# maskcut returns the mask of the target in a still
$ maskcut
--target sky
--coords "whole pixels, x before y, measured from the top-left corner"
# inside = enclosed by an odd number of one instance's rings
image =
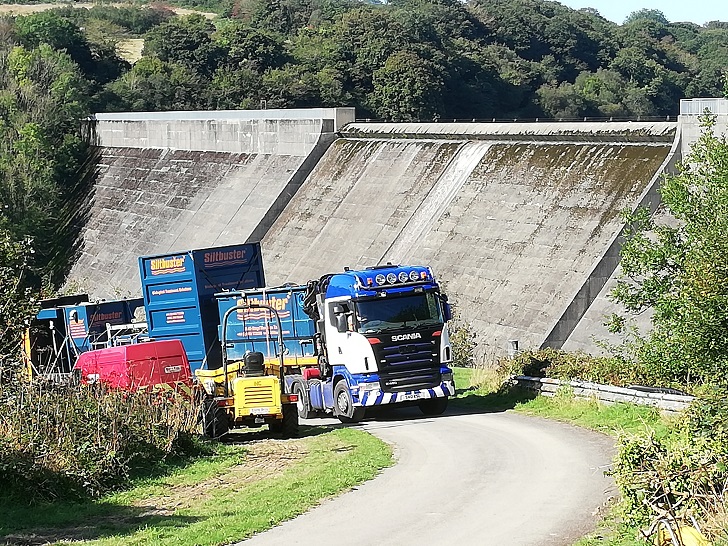
[[[603,17],[619,24],[623,23],[625,18],[631,13],[640,9],[656,9],[662,11],[668,20],[672,22],[679,22],[688,21],[702,25],[707,22],[716,20],[728,22],[728,1],[724,0],[559,0],[562,4],[575,9],[590,7],[596,9]]]

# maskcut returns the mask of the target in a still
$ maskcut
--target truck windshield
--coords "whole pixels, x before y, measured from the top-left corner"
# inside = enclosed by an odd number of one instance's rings
[[[439,299],[435,293],[428,292],[354,302],[355,306],[358,331],[362,333],[370,333],[439,324],[443,322]]]

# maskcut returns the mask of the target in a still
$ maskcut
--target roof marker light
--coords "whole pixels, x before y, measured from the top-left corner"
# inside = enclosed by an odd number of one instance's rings
[[[410,281],[415,282],[419,280],[419,277],[417,272],[413,270],[409,273],[409,277]]]
[[[376,282],[378,285],[382,285],[386,283],[386,279],[385,275],[381,274],[378,274],[375,278]]]
[[[391,273],[387,274],[387,281],[391,284],[393,284],[397,282],[397,275],[394,273]]]
[[[407,272],[403,271],[399,273],[398,277],[399,281],[403,283],[407,282],[408,278],[408,276]]]

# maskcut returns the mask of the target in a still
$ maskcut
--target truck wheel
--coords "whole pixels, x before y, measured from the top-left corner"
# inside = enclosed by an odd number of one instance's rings
[[[425,415],[431,416],[438,415],[442,414],[446,409],[448,404],[448,397],[438,397],[429,399],[421,400],[418,405],[421,412]]]
[[[283,438],[293,438],[298,436],[299,430],[299,423],[298,419],[299,415],[297,408],[291,404],[283,405],[282,434]]]
[[[228,432],[229,428],[228,416],[224,409],[211,404],[206,404],[205,410],[203,416],[203,428],[205,436],[212,439],[216,439]]]
[[[365,411],[365,407],[354,407],[352,398],[348,387],[346,381],[342,380],[337,383],[334,390],[334,415],[343,423],[356,423],[363,419]]]
[[[292,393],[298,396],[297,407],[297,411],[299,419],[306,419],[310,417],[313,412],[310,406],[308,393],[301,383],[298,382],[293,384]]]

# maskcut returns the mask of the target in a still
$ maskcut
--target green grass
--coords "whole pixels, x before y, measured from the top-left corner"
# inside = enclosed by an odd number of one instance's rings
[[[324,499],[372,478],[383,468],[392,465],[392,453],[389,445],[362,431],[342,428],[300,440],[305,455],[281,472],[272,471],[265,479],[256,480],[254,475],[232,484],[225,481],[228,476],[246,462],[247,452],[243,446],[221,446],[217,455],[200,459],[163,477],[141,481],[131,490],[113,495],[99,501],[74,505],[62,504],[31,508],[16,506],[0,506],[0,541],[9,534],[18,535],[36,534],[56,541],[86,539],[83,544],[106,545],[216,545],[243,539],[302,513]],[[158,510],[170,501],[164,497],[173,490],[186,490],[185,503],[178,508]],[[194,490],[204,482],[207,488]]]
[[[494,379],[492,374],[483,372],[476,369],[456,368],[454,372],[458,392],[452,403],[457,406],[494,411],[512,409],[517,412],[566,422],[615,436],[619,434],[640,434],[651,428],[659,437],[666,432],[667,420],[654,408],[623,403],[618,403],[611,405],[601,404],[592,399],[575,398],[568,389],[561,390],[554,397],[538,396],[532,391],[516,388],[496,390],[501,382]]]

